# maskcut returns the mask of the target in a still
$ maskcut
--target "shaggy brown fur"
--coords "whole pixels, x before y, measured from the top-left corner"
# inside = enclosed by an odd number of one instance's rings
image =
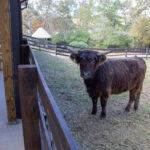
[[[111,94],[119,94],[126,91],[129,91],[129,101],[125,109],[128,113],[130,110],[131,105],[134,101],[134,110],[138,109],[139,100],[146,71],[146,66],[145,61],[141,58],[135,57],[131,58],[117,59],[107,59],[106,61],[106,57],[105,54],[102,54],[97,52],[85,50],[83,51],[73,52],[70,56],[71,59],[75,62],[80,65],[80,70],[81,76],[84,80],[85,85],[87,89],[87,91],[92,100],[93,104],[92,114],[96,114],[97,110],[97,103],[99,96],[101,100],[102,111],[101,114],[101,118],[105,118],[106,116],[106,104],[108,99]]]

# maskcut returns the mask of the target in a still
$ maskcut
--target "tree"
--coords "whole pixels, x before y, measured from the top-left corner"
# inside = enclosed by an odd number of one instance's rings
[[[136,3],[134,5],[128,0],[98,0],[100,1],[94,0],[39,0],[34,6],[29,7],[28,14],[26,10],[23,15],[23,27],[26,32],[30,29],[29,26],[31,26],[31,33],[40,26],[42,26],[52,35],[56,35],[56,39],[59,39],[59,41],[63,41],[68,43],[73,42],[77,43],[81,41],[75,39],[71,42],[73,35],[79,31],[85,31],[90,34],[90,38],[86,44],[92,47],[108,47],[112,46],[123,47],[131,45],[142,46],[149,46],[149,33],[150,5],[149,0],[135,0]],[[83,43],[84,37],[80,36],[83,38],[79,38]],[[130,38],[132,39],[133,43],[130,43]]]
[[[136,23],[131,26],[130,30],[130,34],[133,38],[133,42],[136,47],[141,47],[150,46],[150,18],[144,15],[145,16],[141,16],[136,19]]]
[[[92,24],[93,24],[95,14],[94,16],[95,9],[94,11],[95,6],[94,5],[94,1],[92,0],[87,0],[89,1],[84,1],[80,3],[79,2],[79,6],[75,11],[74,18],[74,22],[75,22],[79,29],[88,30],[89,30]]]
[[[22,22],[23,30],[23,34],[28,35],[32,35],[32,34],[35,30],[41,26],[42,26],[43,20],[42,22],[42,18],[39,14],[33,7],[31,4],[28,8],[29,9],[27,9],[23,11],[22,20],[23,24]]]
[[[133,15],[134,17],[135,18],[141,15],[145,15],[148,16],[150,11],[150,1],[148,0],[135,0],[136,2],[136,4],[132,11],[133,11]]]
[[[71,17],[72,9],[74,4],[74,0],[59,0],[55,1],[51,0],[52,1],[46,0],[40,0],[38,8],[42,5],[43,9],[42,7],[41,13],[43,17],[44,23],[43,21],[43,25],[51,34],[60,33],[64,33],[68,34],[68,32],[71,32],[75,28],[74,24],[72,20],[72,15]]]
[[[147,0],[138,0],[138,1],[136,0],[136,4],[135,5],[130,11],[132,19],[131,25],[129,31],[130,36],[132,37],[134,46],[139,47],[145,47],[150,46],[150,13],[149,15],[150,9],[150,2]]]
[[[100,0],[99,7],[98,5],[98,10],[108,19],[110,27],[111,25],[114,30],[116,26],[116,25],[120,25],[121,23],[120,21],[121,17],[118,12],[120,10],[121,6],[121,2],[119,0],[115,1],[107,0]]]

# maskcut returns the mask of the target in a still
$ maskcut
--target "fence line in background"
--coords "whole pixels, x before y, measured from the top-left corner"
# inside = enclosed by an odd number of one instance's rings
[[[129,57],[135,55],[140,57],[149,58],[150,58],[150,48],[129,48],[131,47],[125,48],[84,48],[68,45],[67,44],[55,43],[51,41],[46,40],[32,37],[24,35],[24,38],[27,38],[30,46],[35,50],[39,51],[43,51],[49,53],[57,55],[65,56],[69,56],[71,51],[76,50],[83,50],[83,49],[99,51],[104,52],[108,52],[108,56],[114,57],[121,56]]]

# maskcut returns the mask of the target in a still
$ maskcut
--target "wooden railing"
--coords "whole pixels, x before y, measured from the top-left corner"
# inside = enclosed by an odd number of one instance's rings
[[[3,69],[3,63],[2,52],[0,52],[0,71],[4,70]]]
[[[44,79],[39,67],[38,63],[32,50],[28,44],[23,44],[22,47],[22,64],[18,66],[19,74],[19,84],[20,94],[21,106],[22,116],[23,128],[24,138],[25,150],[51,150],[55,149],[60,150],[78,150],[77,144],[76,143],[72,136],[62,115]]]
[[[32,37],[24,35],[24,38],[28,39],[29,44],[31,47],[32,48],[35,50],[42,51],[53,54],[57,55],[68,56],[70,55],[70,51],[73,50],[77,50],[81,49],[81,47],[77,47],[65,44],[60,43],[56,43],[51,41],[46,40]]]

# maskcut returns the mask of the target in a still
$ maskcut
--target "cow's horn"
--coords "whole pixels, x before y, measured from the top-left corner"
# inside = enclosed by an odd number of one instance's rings
[[[106,55],[112,52],[113,51],[115,50],[110,50],[110,51],[103,53]]]

